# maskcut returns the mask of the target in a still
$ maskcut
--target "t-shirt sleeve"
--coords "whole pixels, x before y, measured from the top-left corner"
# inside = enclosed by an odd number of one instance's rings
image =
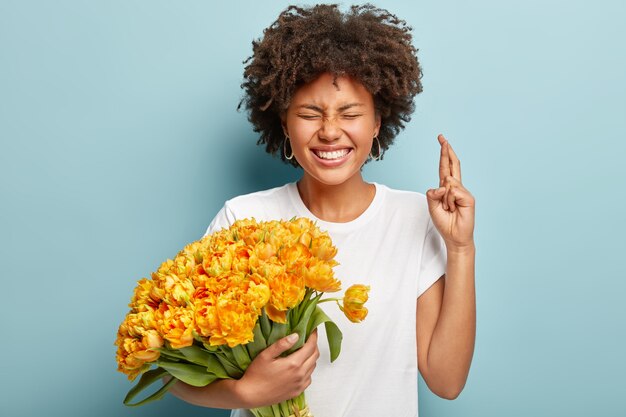
[[[236,218],[233,212],[229,207],[228,203],[225,203],[221,210],[218,212],[209,225],[203,237],[225,228],[228,228],[235,222]]]
[[[427,231],[422,251],[421,264],[418,279],[418,285],[417,298],[423,293],[433,284],[446,272],[447,258],[447,254],[445,242],[429,217]]]

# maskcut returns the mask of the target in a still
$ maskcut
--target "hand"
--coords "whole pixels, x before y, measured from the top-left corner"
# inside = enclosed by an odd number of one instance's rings
[[[296,397],[311,384],[311,375],[316,366],[316,361],[320,355],[317,345],[317,328],[311,334],[305,344],[300,349],[285,357],[279,355],[291,348],[299,339],[289,340],[289,336],[282,338],[259,353],[246,370],[243,376],[239,380],[237,389],[246,404],[246,408],[251,408],[275,404]]]
[[[441,148],[439,171],[439,188],[429,189],[426,193],[429,211],[434,224],[446,243],[447,249],[462,249],[473,245],[473,235],[475,212],[475,199],[467,189],[461,184],[461,175],[460,162],[449,143],[441,133],[438,137]]]

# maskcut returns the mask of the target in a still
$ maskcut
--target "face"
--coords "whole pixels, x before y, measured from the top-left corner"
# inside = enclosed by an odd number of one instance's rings
[[[373,97],[363,85],[349,77],[337,77],[337,86],[333,84],[333,75],[326,72],[313,81],[300,87],[293,96],[286,114],[283,118],[283,128],[290,141],[294,156],[304,171],[304,175],[325,185],[339,185],[351,179],[361,178],[360,169],[365,162],[371,150],[373,139],[378,133],[380,126],[380,119],[375,112]]]

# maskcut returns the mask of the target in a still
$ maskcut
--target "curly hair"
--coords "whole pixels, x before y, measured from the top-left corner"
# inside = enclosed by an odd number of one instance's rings
[[[316,79],[321,73],[330,72],[336,77],[347,75],[359,81],[373,95],[376,112],[381,118],[381,126],[378,137],[383,152],[392,144],[395,137],[410,119],[414,108],[413,97],[422,91],[421,79],[422,73],[416,54],[418,50],[411,44],[411,27],[392,13],[369,4],[352,6],[348,12],[342,13],[336,4],[320,5],[304,8],[293,5],[284,10],[273,24],[264,30],[262,38],[252,42],[253,54],[245,60],[244,81],[241,86],[244,90],[244,96],[239,104],[238,109],[244,104],[255,132],[260,132],[259,145],[265,144],[267,152],[274,155],[278,153],[283,161],[299,166],[295,159],[286,160],[282,151],[284,136],[280,117],[288,108],[291,98],[298,87]]]

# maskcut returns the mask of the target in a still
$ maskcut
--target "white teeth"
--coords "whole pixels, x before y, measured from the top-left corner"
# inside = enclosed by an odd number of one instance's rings
[[[348,154],[349,150],[347,149],[343,149],[337,151],[329,152],[317,151],[315,152],[318,157],[329,160],[342,158],[343,157]]]

